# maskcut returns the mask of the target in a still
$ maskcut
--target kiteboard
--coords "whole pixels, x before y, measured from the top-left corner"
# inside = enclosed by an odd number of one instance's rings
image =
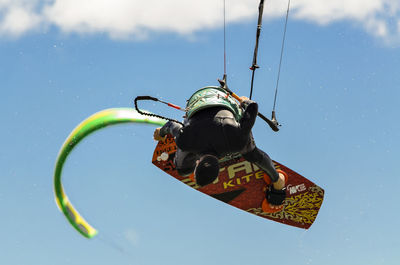
[[[211,184],[201,187],[196,184],[193,174],[189,176],[179,176],[173,163],[177,147],[173,137],[167,137],[164,141],[159,141],[153,154],[152,163],[156,166],[176,179],[192,188],[230,205],[255,215],[284,224],[305,229],[308,229],[314,222],[321,207],[324,196],[324,190],[320,187],[294,171],[276,161],[273,161],[276,169],[286,173],[286,198],[282,206],[273,212],[265,210],[265,192],[268,186],[266,173],[254,164],[247,161],[239,154],[230,155],[220,160],[220,172],[218,178]]]

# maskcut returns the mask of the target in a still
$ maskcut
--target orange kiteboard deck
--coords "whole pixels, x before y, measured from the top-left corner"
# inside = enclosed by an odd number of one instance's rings
[[[263,203],[267,186],[264,176],[266,176],[265,172],[253,164],[247,161],[239,154],[233,155],[220,160],[220,173],[217,179],[213,183],[203,187],[197,186],[192,175],[184,177],[178,175],[173,162],[176,150],[176,144],[173,138],[166,138],[166,140],[158,143],[153,154],[152,163],[178,180],[191,187],[214,198],[236,207],[245,211],[270,220],[297,227],[307,229],[312,225],[316,218],[323,201],[324,194],[324,190],[309,180],[283,165],[277,162],[273,161],[276,168],[285,172],[287,176],[286,189],[286,198],[281,208],[276,212],[267,212],[263,210]]]

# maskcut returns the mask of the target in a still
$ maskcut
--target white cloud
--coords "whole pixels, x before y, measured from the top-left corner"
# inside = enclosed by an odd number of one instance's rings
[[[292,0],[295,11],[293,15],[295,19],[305,20],[323,25],[341,21],[351,22],[355,25],[365,29],[367,32],[388,42],[396,43],[400,43],[400,35],[396,28],[395,21],[400,20],[400,2],[397,0],[339,0],[331,1],[309,0]]]
[[[40,23],[41,19],[40,15],[36,14],[33,9],[35,7],[36,1],[16,0],[0,0],[0,34],[15,36],[19,36],[28,31],[37,28]]]
[[[133,0],[0,0],[0,34],[18,36],[35,29],[48,26],[55,26],[64,32],[86,34],[105,33],[114,38],[140,38],[154,32],[166,32],[184,35],[190,35],[197,31],[222,27],[222,0],[155,0],[151,1]],[[400,40],[398,21],[400,21],[400,0],[333,0],[329,1],[315,0],[291,0],[291,19],[304,20],[321,25],[326,25],[341,21],[346,21],[365,30],[375,36],[387,40]],[[226,0],[228,22],[238,22],[256,18],[259,0]],[[285,15],[287,2],[282,0],[266,0],[265,5],[265,17],[274,18]]]
[[[20,35],[31,29],[35,28],[40,22],[40,18],[36,15],[22,8],[18,7],[14,7],[10,9],[4,17],[2,22],[0,26],[0,31],[13,35]]]
[[[218,27],[222,25],[222,1],[210,0],[195,1],[185,0],[160,0],[156,1],[128,0],[56,0],[53,4],[48,6],[43,10],[43,14],[49,22],[58,26],[65,32],[107,32],[113,37],[124,37],[134,35],[141,35],[145,32],[174,32],[180,34],[190,34],[196,31]],[[232,21],[250,17],[255,14],[256,10],[257,0],[231,0],[231,14],[229,20]]]

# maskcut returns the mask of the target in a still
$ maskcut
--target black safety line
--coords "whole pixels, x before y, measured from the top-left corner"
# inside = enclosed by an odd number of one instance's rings
[[[162,101],[154,97],[148,96],[137,96],[134,101],[136,111],[141,114],[143,115],[160,118],[163,119],[170,121],[175,122],[182,125],[183,127],[183,123],[174,119],[169,118],[159,115],[151,113],[144,112],[139,109],[138,106],[138,101],[145,100],[150,100],[160,102],[176,109],[178,109],[184,111],[186,111],[185,110],[178,106],[167,102]]]

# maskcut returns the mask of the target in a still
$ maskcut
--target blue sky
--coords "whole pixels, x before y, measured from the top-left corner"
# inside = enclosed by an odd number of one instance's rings
[[[156,96],[183,106],[190,95],[200,87],[217,84],[223,73],[223,40],[220,20],[214,20],[213,2],[203,2],[209,13],[202,10],[174,18],[177,22],[167,24],[171,17],[167,6],[164,15],[150,21],[143,15],[139,31],[134,18],[126,28],[122,16],[118,16],[128,2],[120,0],[109,10],[110,16],[103,16],[97,4],[91,1],[92,9],[75,9],[64,1],[4,1],[0,3],[0,84],[1,150],[0,154],[1,264],[13,265],[32,264],[88,265],[119,264],[327,264],[397,264],[399,259],[398,198],[395,191],[400,184],[398,167],[399,145],[400,51],[396,26],[399,8],[395,1],[367,1],[353,9],[354,0],[340,10],[333,4],[322,7],[315,2],[293,1],[293,15],[289,21],[276,115],[283,125],[277,134],[259,120],[253,129],[257,145],[272,157],[325,188],[325,200],[316,222],[306,231],[261,219],[207,197],[179,183],[155,167],[150,162],[155,143],[152,138],[153,126],[124,125],[107,128],[88,137],[70,155],[64,169],[63,181],[66,192],[75,206],[100,232],[98,237],[90,240],[84,238],[73,229],[58,210],[54,201],[52,177],[56,158],[62,143],[75,126],[95,112],[112,107],[133,107],[133,99],[138,95]],[[227,30],[228,80],[231,89],[241,95],[248,95],[258,1],[232,1],[227,1],[230,16]],[[257,72],[253,98],[260,103],[260,111],[269,116],[272,106],[284,19],[284,6],[274,1],[266,11],[258,61],[261,67]],[[181,114],[151,102],[143,107],[179,119]],[[87,10],[81,16],[71,17],[75,10]],[[392,10],[386,18],[382,10]],[[19,14],[26,18],[12,20]],[[280,10],[274,17],[272,10]],[[107,23],[97,19],[105,17]]]

